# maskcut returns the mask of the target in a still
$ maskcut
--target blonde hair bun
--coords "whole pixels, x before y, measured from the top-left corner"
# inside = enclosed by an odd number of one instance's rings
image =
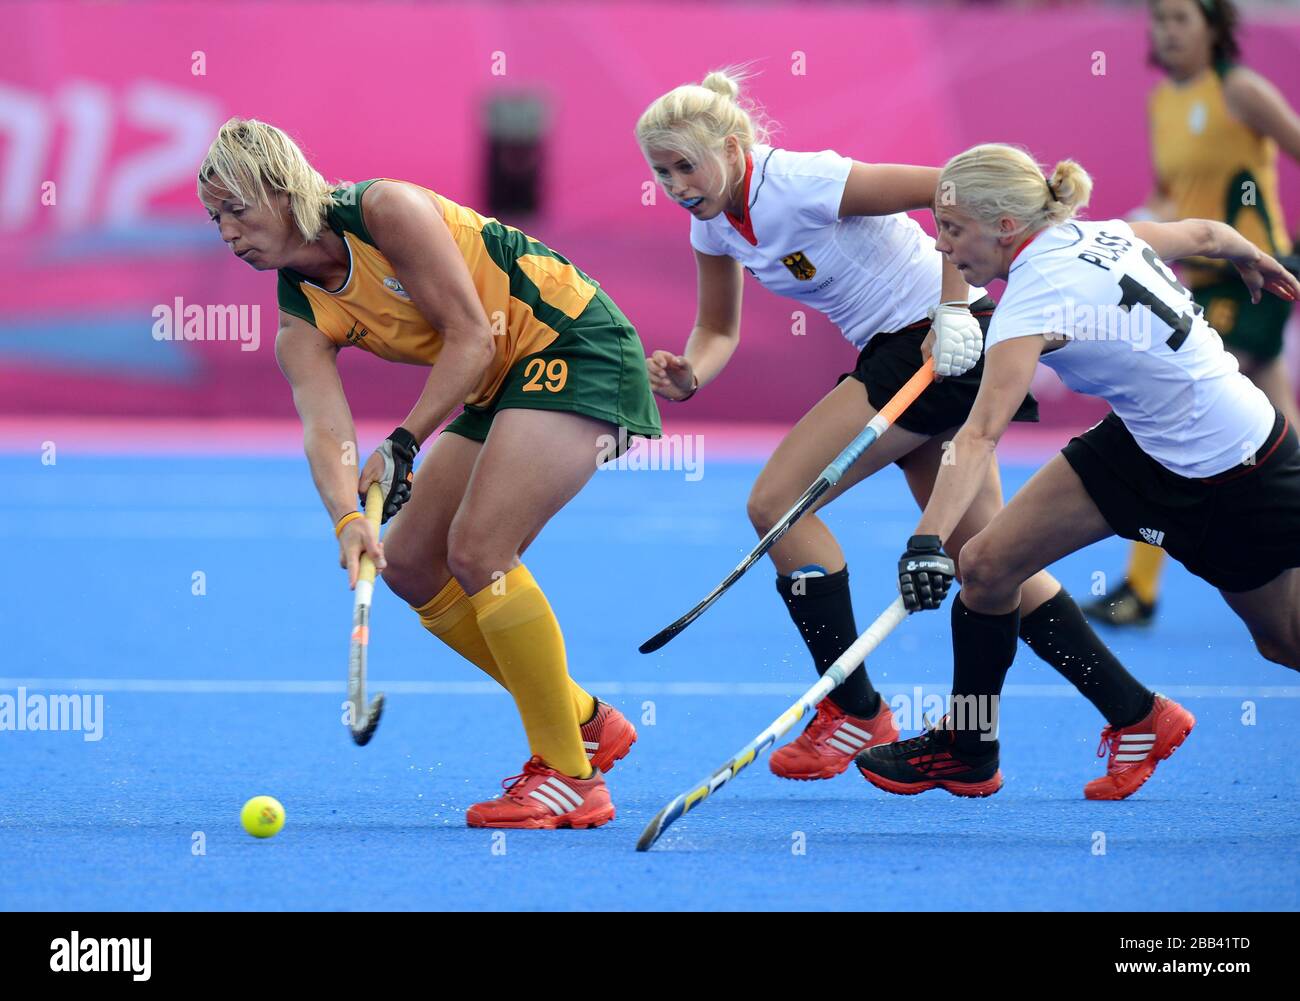
[[[742,78],[733,77],[727,69],[709,72],[702,81],[701,86],[727,99],[738,102],[740,95]]]
[[[1090,176],[1082,166],[1072,159],[1067,159],[1057,163],[1050,176],[1050,184],[1057,200],[1071,209],[1073,214],[1088,205],[1093,186],[1093,182]]]

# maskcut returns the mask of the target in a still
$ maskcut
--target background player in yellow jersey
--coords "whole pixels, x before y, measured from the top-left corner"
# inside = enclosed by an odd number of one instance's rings
[[[1227,222],[1267,254],[1281,259],[1292,252],[1278,193],[1277,149],[1300,163],[1300,119],[1277,88],[1253,70],[1238,65],[1237,12],[1230,0],[1150,0],[1152,59],[1168,76],[1149,96],[1149,125],[1156,184],[1145,206],[1135,216],[1165,222],[1197,217]],[[1293,425],[1300,421],[1283,357],[1283,333],[1292,304],[1268,295],[1253,306],[1240,280],[1216,262],[1197,260],[1182,264],[1182,278],[1243,371]],[[1164,550],[1135,542],[1126,578],[1119,588],[1085,608],[1089,615],[1114,625],[1149,624],[1154,614]]]
[[[232,252],[256,269],[279,271],[280,326],[275,353],[294,393],[313,477],[339,538],[340,560],[354,585],[361,553],[370,552],[390,588],[415,608],[425,628],[510,690],[518,708],[533,755],[502,796],[467,809],[470,827],[597,827],[615,816],[602,773],[627,752],[637,735],[628,720],[569,680],[562,633],[547,600],[519,556],[552,517],[581,489],[597,468],[601,437],[623,427],[632,435],[658,435],[660,426],[635,329],[596,283],[558,254],[521,233],[412,183],[384,179],[331,187],[283,131],[255,120],[230,119],[221,129],[199,171],[199,195]],[[353,346],[392,361],[432,367],[425,388],[405,418],[358,472],[346,459],[356,433],[336,366],[338,351]],[[376,481],[384,488],[386,519],[400,511],[382,546],[365,519],[356,516],[357,497]],[[432,443],[412,483],[414,455],[457,405],[465,409]]]

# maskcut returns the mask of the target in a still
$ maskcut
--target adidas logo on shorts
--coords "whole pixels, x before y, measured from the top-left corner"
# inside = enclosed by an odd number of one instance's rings
[[[1165,536],[1165,532],[1154,529],[1148,528],[1140,528],[1139,533],[1144,541],[1153,546],[1162,547]]]

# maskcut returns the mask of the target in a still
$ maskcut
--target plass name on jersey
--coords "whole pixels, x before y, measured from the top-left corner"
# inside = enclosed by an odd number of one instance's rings
[[[1110,270],[1105,261],[1116,262],[1133,246],[1133,242],[1121,236],[1109,234],[1103,231],[1098,233],[1087,246],[1086,250],[1078,254],[1078,258],[1105,270]]]

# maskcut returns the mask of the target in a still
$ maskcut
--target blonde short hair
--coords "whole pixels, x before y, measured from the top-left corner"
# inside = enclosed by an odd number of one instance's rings
[[[952,204],[979,221],[992,225],[1005,216],[1019,223],[1017,233],[1060,224],[1075,217],[1088,203],[1092,189],[1092,179],[1080,164],[1068,159],[1057,163],[1049,178],[1025,150],[1006,144],[982,144],[954,156],[942,169],[936,198],[939,205]]]
[[[306,243],[314,242],[323,227],[333,188],[309,162],[299,146],[281,129],[258,120],[232,117],[222,125],[198,170],[198,187],[208,183],[223,187],[244,204],[270,206],[272,194],[288,194],[293,222]]]
[[[742,67],[728,67],[708,73],[700,84],[686,84],[677,87],[655,100],[643,113],[637,123],[635,133],[643,152],[653,149],[671,150],[680,154],[693,165],[712,161],[725,184],[722,153],[728,138],[735,137],[742,151],[748,153],[756,143],[767,143],[775,126],[755,102],[741,99],[741,85],[752,75]]]

